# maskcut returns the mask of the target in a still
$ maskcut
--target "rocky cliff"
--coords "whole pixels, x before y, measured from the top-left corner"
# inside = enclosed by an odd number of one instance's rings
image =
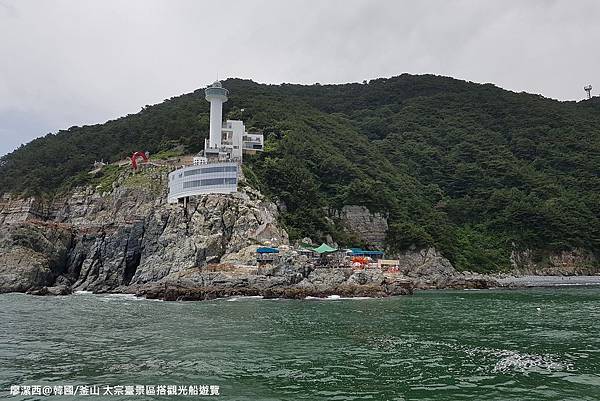
[[[364,243],[381,247],[384,245],[388,228],[387,218],[379,213],[371,213],[365,206],[351,205],[347,205],[342,208],[339,217],[344,227],[359,240]]]
[[[187,206],[166,203],[165,169],[148,167],[135,174],[124,168],[108,189],[104,186],[80,188],[49,199],[16,197],[5,195],[0,199],[0,292],[24,292],[61,294],[76,290],[100,292],[125,292],[168,299],[202,299],[230,295],[253,295],[291,297],[338,295],[359,296],[378,296],[410,293],[413,288],[483,288],[499,285],[494,278],[466,272],[457,272],[449,261],[433,248],[409,250],[398,256],[400,270],[388,273],[377,269],[355,270],[347,268],[324,269],[289,248],[287,232],[278,225],[278,208],[253,188],[243,185],[238,193],[229,195],[209,195],[192,199]],[[383,216],[375,215],[360,207],[345,207],[341,217],[348,228],[362,235],[361,239],[367,242],[382,242],[387,224]],[[582,272],[570,266],[594,265],[590,255],[561,254],[547,258],[564,274]],[[282,251],[280,260],[273,266],[256,266],[256,248],[265,244],[279,246]],[[525,274],[530,273],[526,266],[537,266],[531,253],[514,253],[513,264]]]
[[[278,211],[276,206],[250,187],[242,185],[239,193],[228,195],[209,195],[192,199],[187,206],[167,204],[164,186],[166,170],[150,167],[134,174],[124,168],[108,189],[102,186],[81,188],[50,199],[12,197],[5,194],[0,200],[0,292],[18,291],[39,294],[64,294],[76,289],[98,292],[128,292],[153,298],[176,299],[202,299],[230,295],[260,295],[268,297],[295,297],[337,295],[358,296],[378,296],[410,293],[415,285],[421,288],[435,288],[448,285],[457,274],[449,262],[433,250],[417,251],[401,256],[404,261],[402,274],[391,274],[373,269],[355,271],[349,268],[321,269],[289,247],[287,233],[277,223]],[[351,228],[366,233],[365,240],[380,241],[385,231],[385,218],[371,215],[365,210],[349,207],[343,212]],[[281,259],[273,266],[256,266],[255,248],[265,244],[279,246],[282,251]],[[487,286],[472,280],[466,286]]]
[[[562,276],[593,275],[600,274],[600,260],[597,254],[581,249],[576,249],[569,251],[563,251],[555,253],[541,252],[529,249],[522,251],[512,251],[510,259],[513,274],[518,276],[529,275],[549,275]]]
[[[135,176],[125,170],[112,191],[106,194],[91,188],[80,189],[47,201],[34,198],[22,199],[4,196],[0,205],[0,291],[22,291],[41,286],[68,285],[78,290],[107,291],[130,284],[157,281],[171,274],[190,268],[201,268],[211,263],[226,261],[244,263],[248,257],[247,249],[265,242],[277,245],[288,243],[287,233],[277,226],[277,208],[248,186],[240,192],[232,195],[210,195],[191,201],[187,207],[167,204],[164,191],[152,186],[138,185],[143,179],[162,182],[164,171],[149,168]]]

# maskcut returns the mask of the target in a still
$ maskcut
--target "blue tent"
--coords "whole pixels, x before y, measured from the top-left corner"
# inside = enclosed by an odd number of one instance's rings
[[[382,257],[385,253],[381,251],[373,251],[365,250],[358,248],[351,248],[350,251],[351,249],[352,256],[361,256],[378,257]]]
[[[256,252],[260,254],[270,254],[279,253],[279,249],[270,247],[261,247],[257,248]]]

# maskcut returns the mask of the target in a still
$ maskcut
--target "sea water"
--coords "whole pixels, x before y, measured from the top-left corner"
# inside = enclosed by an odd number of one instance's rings
[[[513,290],[447,291],[418,292],[414,295],[382,299],[270,300],[244,297],[202,302],[155,302],[133,297],[80,293],[64,297],[38,297],[19,294],[0,294],[0,398],[19,400],[124,399],[300,400],[600,400],[600,287]],[[76,391],[76,395],[29,395],[37,389]],[[176,392],[170,395],[146,395],[145,390],[156,392],[160,387]],[[92,396],[79,393],[95,385],[101,394]],[[208,396],[195,395],[197,390],[216,393]],[[124,395],[126,388],[135,395]]]

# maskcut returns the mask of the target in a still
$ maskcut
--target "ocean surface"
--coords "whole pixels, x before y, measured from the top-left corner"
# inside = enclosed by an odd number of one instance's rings
[[[201,302],[166,302],[137,299],[130,296],[80,294],[64,297],[37,297],[20,294],[0,294],[0,398],[17,400],[130,399],[166,399],[277,400],[600,400],[600,287],[572,287],[546,289],[419,292],[413,296],[376,299],[280,300],[238,298]],[[138,393],[176,388],[179,395],[120,395],[126,387]],[[78,391],[77,395],[39,395],[40,388],[46,391]],[[218,391],[219,396],[196,396],[195,391]],[[85,395],[87,387],[95,386],[101,395]],[[112,395],[103,395],[108,387]]]

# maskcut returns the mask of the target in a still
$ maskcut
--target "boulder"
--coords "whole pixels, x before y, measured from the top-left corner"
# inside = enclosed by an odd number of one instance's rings
[[[38,288],[52,284],[63,271],[71,243],[71,232],[58,225],[35,222],[22,222],[12,225],[6,225],[0,226],[0,292],[24,292],[30,289]]]
[[[32,288],[26,291],[27,294],[41,296],[49,295],[56,296],[68,295],[72,293],[71,287],[63,285],[58,285],[60,286],[42,287]]]
[[[328,289],[334,289],[347,280],[352,274],[352,269],[346,268],[317,268],[308,275],[308,280],[315,286],[318,291],[324,291]]]

